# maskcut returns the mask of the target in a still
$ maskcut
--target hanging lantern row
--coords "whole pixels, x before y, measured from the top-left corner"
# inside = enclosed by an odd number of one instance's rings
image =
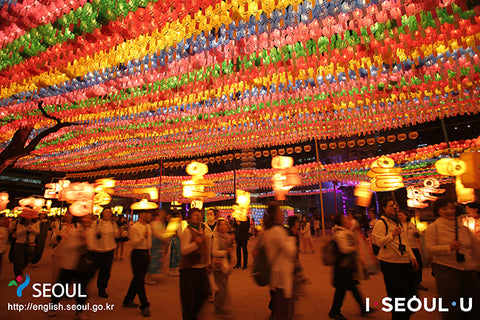
[[[334,149],[338,148],[342,149],[346,147],[353,148],[356,146],[362,147],[366,145],[374,145],[375,143],[382,144],[387,141],[391,143],[395,142],[396,140],[403,141],[407,139],[407,134],[403,133],[396,135],[389,135],[385,138],[384,136],[377,137],[376,139],[374,138],[363,139],[338,142],[339,143],[333,142],[328,144],[324,143],[320,144],[320,150]],[[414,131],[408,134],[408,138],[413,139],[418,139],[418,132]]]

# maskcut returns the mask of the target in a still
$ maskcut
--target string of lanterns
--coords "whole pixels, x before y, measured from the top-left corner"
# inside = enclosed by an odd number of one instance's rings
[[[14,17],[8,25],[0,27],[0,102],[4,124],[0,129],[3,148],[20,125],[35,124],[36,133],[53,124],[39,113],[36,106],[39,100],[43,100],[49,113],[66,121],[74,121],[83,125],[66,128],[42,141],[35,153],[18,161],[16,166],[33,170],[90,171],[103,166],[125,166],[157,159],[201,157],[231,149],[256,149],[308,141],[311,137],[324,140],[389,129],[433,120],[437,117],[478,112],[480,69],[479,57],[480,17],[462,1],[431,1],[423,3],[389,1],[338,1],[334,2],[289,0],[273,1],[234,0],[108,1],[95,0],[90,2],[70,0],[62,3],[34,4],[37,9],[28,14],[23,4],[1,9],[0,13]],[[390,135],[373,140],[365,139],[320,144],[322,150],[366,145],[404,139],[404,135]]]

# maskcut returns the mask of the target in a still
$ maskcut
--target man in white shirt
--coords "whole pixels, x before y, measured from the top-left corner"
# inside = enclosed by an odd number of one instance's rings
[[[139,305],[133,302],[134,298],[138,294],[141,303],[140,308],[144,317],[150,317],[150,312],[149,308],[150,304],[146,296],[145,287],[145,279],[151,259],[150,250],[152,242],[151,239],[152,233],[151,226],[148,224],[151,217],[151,210],[143,210],[139,212],[139,218],[137,222],[130,227],[129,231],[130,243],[132,247],[131,260],[133,274],[133,278],[127,293],[123,301],[123,306],[129,308],[135,308]]]
[[[407,240],[407,236],[396,215],[395,206],[395,202],[390,197],[382,200],[381,207],[384,213],[380,221],[375,224],[372,233],[372,243],[376,245],[380,248],[377,258],[380,262],[388,297],[393,298],[404,298],[407,300],[415,294],[417,285],[414,271],[418,266],[415,256]],[[392,312],[392,319],[409,319],[411,314],[410,312]]]

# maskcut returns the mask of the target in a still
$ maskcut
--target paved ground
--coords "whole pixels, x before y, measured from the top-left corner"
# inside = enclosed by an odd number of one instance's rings
[[[296,319],[328,319],[327,314],[331,304],[334,290],[331,285],[331,268],[323,266],[319,255],[321,242],[315,238],[316,254],[301,254],[301,259],[305,272],[312,282],[309,286],[306,294],[296,303]],[[259,287],[254,283],[249,270],[235,270],[230,278],[231,307],[233,311],[231,319],[263,320],[268,318],[269,313],[267,307],[269,299],[268,288]],[[104,305],[107,303],[115,305],[113,311],[92,312],[88,313],[91,319],[142,319],[140,312],[136,309],[125,309],[120,306],[132,276],[128,258],[121,261],[115,261],[112,270],[112,277],[108,287],[109,298],[103,299],[96,296],[96,289],[94,281],[90,284],[88,303],[93,304],[100,303]],[[7,311],[9,303],[49,303],[47,298],[32,298],[33,291],[31,285],[26,288],[22,298],[17,297],[15,287],[8,287],[8,282],[13,279],[12,265],[8,263],[7,257],[3,257],[3,265],[0,277],[0,320],[41,319],[49,319],[42,311]],[[151,309],[152,319],[173,320],[181,319],[178,277],[161,276],[157,285],[153,286],[147,286],[147,295],[152,305]],[[382,275],[373,275],[368,281],[362,282],[360,287],[364,297],[370,297],[371,301],[380,300],[386,295]],[[28,267],[26,271],[31,277],[32,282],[49,282],[51,275],[51,251],[47,250],[37,268]],[[348,293],[342,311],[347,319],[360,319],[360,312],[351,294]],[[424,285],[429,288],[429,292],[421,292],[421,297],[432,297],[436,295],[434,279],[430,274],[431,269],[424,269]],[[411,318],[426,320],[440,318],[439,314],[420,311]],[[201,319],[215,319],[212,304],[207,304],[202,312]],[[388,313],[380,311],[368,316],[368,319],[392,319]],[[73,319],[73,312],[61,311],[54,319]],[[73,304],[73,299],[64,299],[63,304]],[[249,247],[254,244],[250,240]],[[124,258],[128,257],[127,251]]]

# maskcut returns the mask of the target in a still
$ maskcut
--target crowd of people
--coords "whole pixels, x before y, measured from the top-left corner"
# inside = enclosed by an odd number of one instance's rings
[[[183,319],[195,319],[206,300],[214,303],[216,316],[228,318],[230,313],[229,292],[229,277],[234,268],[248,268],[248,254],[247,245],[252,233],[250,217],[245,221],[221,218],[215,209],[204,211],[193,208],[182,218],[179,212],[168,213],[163,210],[139,210],[134,213],[139,217],[135,223],[122,217],[115,217],[107,207],[98,218],[93,215],[74,217],[68,210],[62,218],[48,218],[42,215],[34,219],[23,217],[10,221],[0,216],[0,248],[5,248],[10,241],[10,250],[1,250],[0,255],[8,251],[15,277],[21,276],[28,263],[34,266],[40,259],[46,242],[53,247],[52,282],[65,284],[73,282],[81,284],[83,294],[76,297],[76,304],[86,304],[86,287],[95,277],[98,297],[107,298],[112,261],[123,259],[125,242],[131,247],[130,260],[133,276],[122,303],[124,308],[139,308],[144,317],[151,316],[145,284],[156,285],[155,275],[163,273],[179,277],[180,293]],[[426,252],[430,254],[439,296],[449,303],[456,301],[461,297],[470,297],[480,302],[480,249],[480,203],[469,203],[464,214],[462,207],[445,198],[437,200],[433,205],[433,211],[437,219],[421,234],[416,226],[417,216],[411,218],[408,212],[399,208],[393,199],[387,198],[380,203],[381,214],[378,218],[374,210],[369,208],[362,218],[353,210],[335,216],[333,220],[332,237],[337,249],[332,277],[335,290],[328,318],[345,319],[341,310],[346,292],[351,291],[359,306],[361,316],[376,310],[366,308],[364,299],[357,286],[359,282],[375,272],[382,272],[387,295],[392,298],[410,298],[417,294],[417,290],[427,290],[422,284],[422,263]],[[295,311],[295,303],[308,280],[300,263],[299,253],[314,252],[312,236],[319,233],[319,221],[304,217],[290,216],[287,220],[278,203],[270,203],[262,223],[262,230],[253,255],[260,253],[259,246],[263,246],[269,269],[270,301],[268,306],[271,311],[270,319],[292,319]],[[442,314],[443,319],[478,319],[480,315],[478,302],[469,314],[463,314],[457,309]],[[392,312],[393,319],[409,319],[410,312]],[[88,318],[80,309],[74,317],[79,320]],[[425,253],[421,250],[420,238],[424,239]],[[51,302],[56,305],[62,298],[54,297]],[[47,315],[54,317],[57,313],[52,309]],[[137,295],[140,303],[134,302]]]

